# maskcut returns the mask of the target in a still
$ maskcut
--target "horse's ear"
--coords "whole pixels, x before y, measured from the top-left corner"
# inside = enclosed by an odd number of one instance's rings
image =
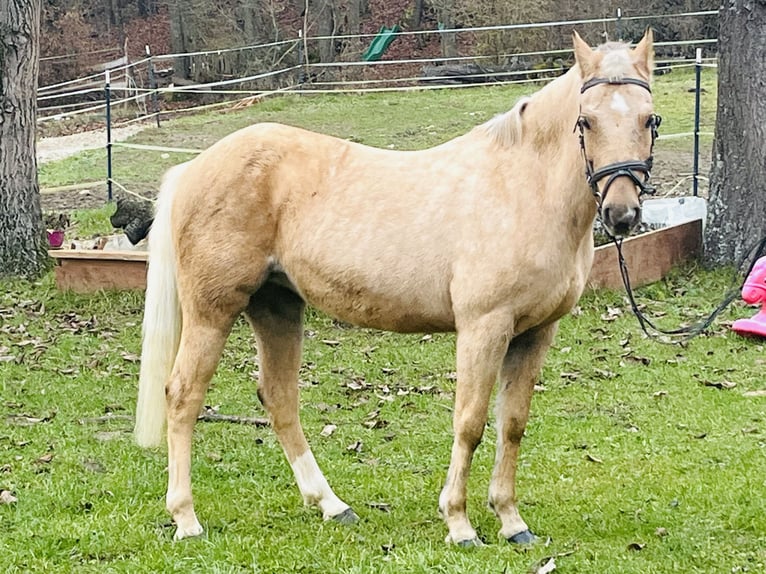
[[[632,52],[634,63],[641,74],[648,80],[651,78],[654,65],[653,32],[651,28],[647,28],[643,37],[633,50]]]
[[[576,31],[573,31],[573,44],[575,59],[580,68],[581,76],[585,78],[592,76],[595,72],[596,65],[595,60],[595,54],[591,47],[586,43]]]

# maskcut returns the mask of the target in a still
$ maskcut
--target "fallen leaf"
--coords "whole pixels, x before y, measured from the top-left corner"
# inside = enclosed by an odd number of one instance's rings
[[[357,440],[350,444],[346,447],[346,450],[350,452],[356,452],[358,453],[362,451],[363,444],[362,441]]]
[[[123,434],[123,431],[99,431],[94,434],[94,436],[98,441],[105,442],[117,439]]]
[[[390,513],[390,506],[388,503],[380,502],[371,502],[367,504],[371,508],[379,510],[386,513]]]
[[[607,312],[601,315],[601,319],[608,322],[615,321],[618,317],[622,315],[622,310],[618,308],[607,307]]]
[[[7,490],[0,490],[0,504],[11,504],[17,502],[18,499],[11,492]]]
[[[662,527],[658,527],[655,531],[655,535],[659,537],[664,537],[668,535],[668,532],[666,528]]]
[[[706,438],[708,434],[707,432],[703,432],[693,436],[696,439],[702,439]]]
[[[106,469],[103,464],[96,460],[92,459],[85,459],[82,464],[85,469],[91,472],[100,473],[105,473]]]
[[[7,420],[12,424],[20,426],[30,426],[35,424],[47,422],[51,420],[55,415],[53,412],[52,414],[46,417],[34,417],[24,414],[10,414],[6,416]]]
[[[586,459],[592,462],[597,463],[603,463],[603,460],[589,453],[586,454]]]
[[[704,381],[702,385],[712,387],[719,389],[731,389],[737,386],[737,383],[735,382],[725,380],[721,381]]]
[[[534,384],[533,390],[536,392],[543,392],[547,391],[547,388],[544,386],[540,384],[536,384],[535,386]]]
[[[645,545],[644,543],[632,542],[627,547],[628,550],[633,551],[640,551],[644,549]]]
[[[766,389],[762,389],[758,390],[750,391],[743,392],[743,396],[748,397],[759,397],[766,396]]]
[[[124,360],[130,362],[139,362],[140,360],[140,356],[134,353],[122,352],[121,355]]]
[[[383,544],[381,547],[382,551],[386,554],[390,553],[395,548],[395,544],[393,543],[389,543],[387,544]]]
[[[355,391],[362,390],[368,387],[367,383],[362,379],[356,379],[349,381],[345,386],[350,389]]]
[[[554,557],[547,557],[538,562],[530,571],[531,574],[548,574],[556,570],[556,566]]]
[[[658,391],[653,394],[654,397],[660,397],[667,396],[668,394],[668,392],[664,390],[660,390],[662,391]]]
[[[388,425],[388,421],[381,420],[377,419],[375,420],[365,421],[362,425],[371,430],[385,427]]]
[[[326,424],[320,433],[320,436],[324,437],[328,437],[332,435],[335,431],[337,429],[337,425],[332,424],[328,424],[327,426]]]
[[[433,339],[432,335],[428,334],[425,334],[420,340],[421,343],[423,343],[431,341]]]
[[[324,340],[320,341],[326,345],[333,347],[341,345],[340,341],[336,340],[326,339],[322,339]]]
[[[34,462],[42,464],[47,464],[51,462],[54,457],[54,453],[47,453],[39,458]]]

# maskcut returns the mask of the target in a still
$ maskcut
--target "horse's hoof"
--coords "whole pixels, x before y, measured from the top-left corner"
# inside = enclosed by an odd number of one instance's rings
[[[344,525],[353,525],[359,522],[359,516],[355,513],[351,507],[349,507],[341,513],[332,517],[333,520],[338,523]]]
[[[465,548],[470,548],[483,547],[483,542],[477,537],[470,539],[462,540],[456,543],[458,547]]]
[[[203,536],[204,532],[202,527],[198,522],[187,529],[177,528],[173,538],[176,542],[184,539],[195,538]]]
[[[507,541],[511,543],[524,545],[531,544],[535,543],[538,539],[528,528],[507,538]]]

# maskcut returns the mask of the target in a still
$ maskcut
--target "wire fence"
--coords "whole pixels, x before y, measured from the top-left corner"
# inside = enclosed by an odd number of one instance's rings
[[[697,11],[669,14],[622,17],[619,9],[615,17],[443,29],[387,31],[388,40],[437,40],[436,45],[449,34],[456,38],[456,53],[448,55],[432,53],[408,58],[383,57],[376,60],[365,59],[361,48],[381,34],[352,34],[304,37],[301,32],[295,38],[261,44],[185,53],[150,55],[134,62],[125,62],[109,69],[112,104],[118,112],[114,120],[134,122],[197,109],[203,106],[246,97],[262,97],[283,93],[323,93],[327,91],[350,92],[440,87],[464,87],[469,85],[534,82],[560,74],[571,62],[571,48],[554,34],[577,27],[592,35],[620,37],[630,25],[640,29],[667,20],[710,18],[717,16],[717,11]],[[38,121],[42,123],[103,113],[105,106],[104,83],[106,71],[41,87],[38,91]],[[655,42],[658,66],[694,66],[694,49],[705,46],[707,53],[715,51],[716,37]],[[512,35],[529,31],[548,33],[546,44],[559,44],[545,49],[524,51],[480,50],[485,34],[507,34],[509,39],[497,45],[512,45]],[[316,62],[312,56],[322,42],[336,44],[351,43],[357,47],[342,53],[337,61]],[[180,71],[197,80],[188,80]],[[253,73],[234,73],[244,69]]]
[[[147,45],[146,57],[133,62],[118,58],[114,67],[79,78],[39,87],[38,94],[38,123],[67,120],[100,123],[108,116],[107,129],[148,121],[159,123],[163,117],[231,106],[277,95],[294,94],[361,93],[464,88],[478,86],[537,83],[562,74],[572,63],[572,50],[562,36],[550,47],[543,49],[482,51],[478,49],[483,34],[516,34],[528,31],[568,31],[576,27],[595,35],[621,38],[630,25],[642,30],[648,25],[668,19],[716,17],[716,11],[623,17],[618,9],[616,17],[431,30],[387,31],[388,41],[437,38],[436,46],[447,35],[466,39],[453,54],[415,52],[419,55],[407,58],[383,56],[379,59],[364,58],[361,47],[378,38],[381,34],[363,34],[304,37],[301,31],[296,38],[262,44],[192,52],[151,55]],[[656,65],[662,71],[693,67],[697,74],[697,100],[700,96],[699,71],[704,67],[716,67],[716,37],[655,41]],[[356,49],[342,53],[338,61],[316,61],[310,56],[322,42],[355,43]],[[694,132],[663,135],[662,139],[693,137],[695,142],[694,189],[697,194],[699,138],[699,111],[699,102]],[[173,153],[189,153],[197,150],[113,143],[110,138],[105,144],[111,159],[111,146],[131,147]],[[199,81],[194,81],[178,75],[179,67]],[[241,69],[251,70],[249,74],[234,74]],[[110,200],[112,178],[108,176]]]

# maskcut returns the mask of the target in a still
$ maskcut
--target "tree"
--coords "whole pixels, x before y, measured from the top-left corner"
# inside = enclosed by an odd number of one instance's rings
[[[47,268],[46,238],[42,220],[37,173],[35,136],[36,132],[36,100],[41,0],[0,0],[0,276],[12,276],[37,277]]]
[[[762,146],[766,138],[766,52],[766,0],[727,0],[720,10],[719,25],[718,99],[716,125],[710,181],[709,210],[704,242],[706,261],[719,265],[738,261],[755,242],[766,233],[766,155]]]

